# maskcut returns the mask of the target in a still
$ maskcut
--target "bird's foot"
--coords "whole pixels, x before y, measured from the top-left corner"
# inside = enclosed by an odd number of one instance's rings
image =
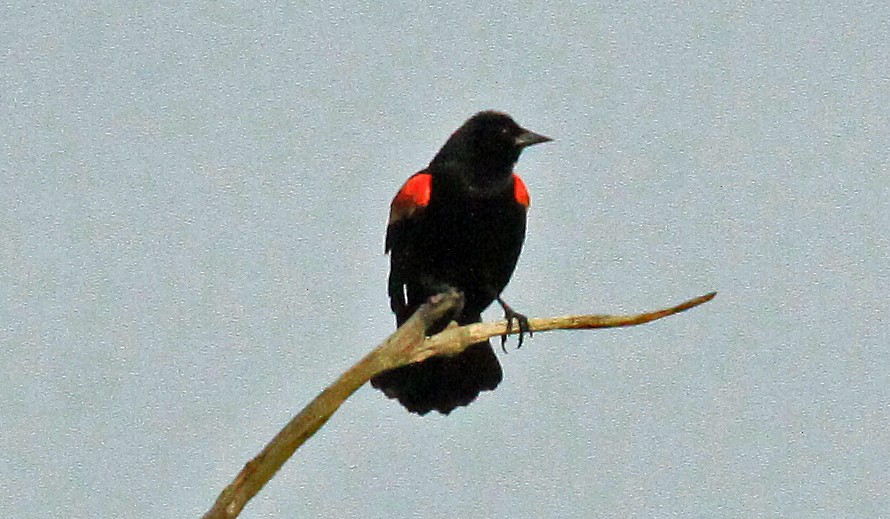
[[[519,332],[518,344],[517,349],[522,347],[525,332],[528,333],[529,337],[533,335],[528,318],[524,315],[515,311],[498,296],[497,300],[502,307],[504,311],[505,318],[507,322],[506,333],[501,336],[501,342],[502,350],[506,353],[505,346],[507,335],[513,331],[513,321],[516,321]]]

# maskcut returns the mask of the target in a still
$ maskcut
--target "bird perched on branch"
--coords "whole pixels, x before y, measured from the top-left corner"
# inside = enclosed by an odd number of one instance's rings
[[[509,324],[515,321],[522,332],[528,331],[528,320],[499,298],[514,270],[524,239],[530,198],[524,183],[512,170],[524,148],[552,140],[521,127],[509,116],[500,112],[484,111],[473,116],[455,131],[426,168],[410,177],[397,193],[391,204],[384,249],[390,253],[391,263],[388,285],[390,304],[399,326],[428,298],[453,286],[464,294],[464,306],[459,313],[442,320],[427,331],[430,335],[440,332],[452,319],[463,325],[481,321],[481,312],[496,300],[501,304]],[[481,391],[494,389],[502,379],[502,370],[490,344],[486,341],[472,345],[455,357],[437,357],[384,372],[371,380],[373,387],[381,389],[388,397],[395,398],[410,411],[422,415],[432,410],[445,414],[474,400]]]

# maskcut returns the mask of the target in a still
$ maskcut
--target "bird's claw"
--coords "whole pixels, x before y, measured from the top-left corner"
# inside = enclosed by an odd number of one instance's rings
[[[506,333],[501,336],[501,342],[502,350],[506,353],[507,351],[505,346],[507,337],[513,330],[513,321],[516,321],[519,333],[517,349],[522,348],[524,336],[527,332],[530,338],[533,334],[530,325],[529,320],[526,316],[515,311],[508,305],[499,299],[499,301],[504,309],[505,318],[507,322],[506,327]]]

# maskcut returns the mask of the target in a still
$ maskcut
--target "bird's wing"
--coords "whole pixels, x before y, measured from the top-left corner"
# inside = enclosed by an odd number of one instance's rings
[[[517,203],[527,208],[530,207],[530,196],[525,184],[518,174],[513,173],[514,189],[514,197]]]
[[[402,222],[408,222],[420,213],[429,203],[432,190],[432,176],[428,173],[421,171],[411,176],[400,189],[391,203],[385,247],[387,253],[396,245],[398,224]]]
[[[405,291],[405,277],[411,255],[411,235],[415,232],[419,218],[429,203],[432,190],[432,176],[424,170],[411,176],[399,190],[391,204],[385,241],[385,251],[391,255],[391,266],[388,284],[388,291],[391,307],[401,324],[410,314]]]

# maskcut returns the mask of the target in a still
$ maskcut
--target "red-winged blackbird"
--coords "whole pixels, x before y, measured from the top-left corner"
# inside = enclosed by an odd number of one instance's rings
[[[524,239],[529,196],[523,181],[513,173],[513,167],[525,147],[552,140],[521,127],[506,114],[485,110],[473,116],[451,136],[426,169],[409,178],[392,201],[384,247],[391,257],[388,293],[397,324],[401,325],[429,297],[454,286],[464,294],[464,305],[461,312],[433,326],[427,333],[438,333],[453,319],[462,325],[481,321],[481,312],[495,300],[501,304],[509,321],[516,320],[522,330],[528,329],[527,319],[510,308],[500,297],[514,270]],[[488,341],[472,345],[455,357],[434,357],[422,362],[387,371],[372,379],[372,385],[399,402],[410,411],[422,415],[434,409],[445,414],[472,401],[481,391],[494,389],[502,379],[502,370]]]

